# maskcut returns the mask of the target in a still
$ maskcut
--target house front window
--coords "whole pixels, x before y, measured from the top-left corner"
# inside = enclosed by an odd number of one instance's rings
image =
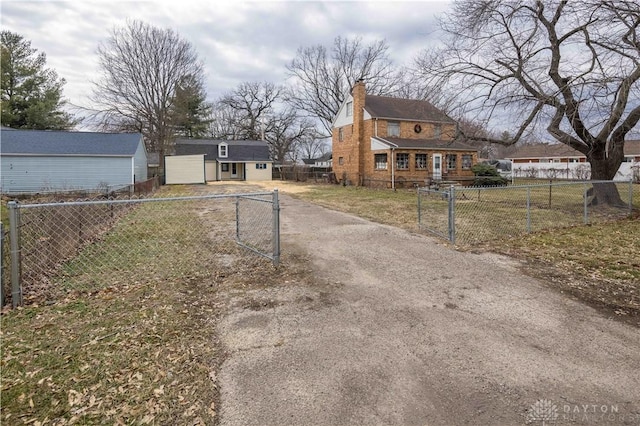
[[[415,157],[415,165],[416,169],[426,169],[427,167],[427,154],[416,154]]]
[[[399,137],[400,135],[400,123],[397,121],[388,121],[387,126],[387,135],[390,137]]]
[[[265,169],[267,168],[267,164],[265,163],[256,163],[256,169]]]
[[[229,163],[223,163],[222,162],[221,167],[222,172],[228,172],[229,170]]]
[[[405,170],[409,168],[409,154],[407,153],[400,153],[396,154],[396,169],[399,170]]]
[[[228,157],[228,145],[225,143],[221,143],[218,147],[219,153],[218,151],[218,155],[220,158],[224,158]]]
[[[462,157],[462,169],[465,170],[470,170],[472,166],[472,155],[467,154],[463,154]]]
[[[346,103],[346,115],[348,116],[352,116],[353,114],[353,102],[351,101]]]
[[[386,170],[387,168],[387,154],[385,153],[383,154],[375,154],[374,158],[375,162],[375,169],[378,170]]]
[[[343,157],[339,157],[338,161],[339,165],[343,165],[344,164],[344,160]]]
[[[447,154],[446,157],[446,162],[447,170],[456,170],[457,166],[457,154]]]

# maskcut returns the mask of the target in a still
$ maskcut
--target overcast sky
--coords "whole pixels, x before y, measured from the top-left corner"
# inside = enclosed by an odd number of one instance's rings
[[[415,54],[437,39],[435,16],[448,8],[448,1],[391,2],[387,1],[348,2],[328,1],[319,2],[301,1],[226,1],[203,0],[145,1],[97,0],[49,1],[1,0],[1,28],[20,34],[32,42],[32,47],[47,54],[47,66],[56,70],[67,82],[64,88],[64,96],[70,103],[84,107],[91,107],[88,99],[97,71],[96,50],[99,44],[107,39],[114,26],[124,26],[127,19],[138,19],[159,27],[173,29],[194,45],[205,65],[209,100],[213,100],[245,81],[265,81],[283,84],[287,75],[285,65],[295,56],[298,47],[320,44],[330,46],[335,36],[362,37],[364,41],[386,39],[390,47],[390,57],[399,65],[410,62]]]

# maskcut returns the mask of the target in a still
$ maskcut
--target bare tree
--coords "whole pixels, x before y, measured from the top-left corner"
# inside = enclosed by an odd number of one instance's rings
[[[270,122],[269,131],[265,134],[265,138],[269,145],[272,158],[277,164],[284,164],[287,160],[296,161],[297,157],[298,147],[300,143],[316,134],[316,128],[315,123],[307,118],[302,118],[297,115],[294,109],[288,109],[278,113]]]
[[[331,146],[327,139],[319,135],[314,133],[310,133],[300,140],[298,144],[298,151],[303,159],[314,159],[322,156],[331,151]]]
[[[178,85],[189,79],[198,82],[202,81],[202,65],[193,46],[170,29],[161,29],[139,21],[129,21],[125,27],[114,28],[109,39],[100,45],[98,50],[101,78],[95,84],[92,100],[98,104],[101,111],[100,117],[103,127],[138,131],[143,134],[148,152],[159,152],[161,156],[167,151],[171,151],[174,140],[174,128],[172,108]]]
[[[296,56],[287,66],[291,81],[291,87],[287,99],[293,107],[306,112],[311,117],[320,119],[326,136],[331,135],[331,124],[350,89],[357,80],[364,79],[367,83],[367,89],[370,94],[391,96],[397,93],[404,80],[403,75],[398,73],[388,55],[388,46],[385,40],[376,41],[365,45],[360,37],[352,39],[337,37],[330,48],[320,45],[299,48]]]
[[[220,139],[233,139],[264,140],[268,143],[273,160],[281,164],[287,159],[294,159],[298,142],[307,138],[316,133],[316,127],[314,121],[299,116],[294,108],[288,108],[283,104],[285,88],[281,86],[266,82],[244,82],[221,98],[216,104],[214,108],[212,124],[210,128],[211,136]]]
[[[218,103],[223,107],[227,107],[231,111],[235,112],[230,118],[234,119],[233,127],[235,127],[235,133],[239,139],[260,140],[264,131],[264,126],[270,126],[270,116],[272,116],[278,103],[282,101],[284,88],[275,84],[266,82],[244,82],[221,98]]]
[[[209,124],[206,136],[212,138],[222,140],[237,140],[241,139],[244,132],[242,128],[239,124],[242,120],[242,111],[234,109],[228,106],[223,104],[218,101],[212,105],[211,114],[209,118]]]
[[[614,177],[623,159],[625,135],[637,125],[640,118],[640,6],[636,1],[616,0],[588,0],[579,2],[528,0],[504,2],[496,0],[459,0],[454,3],[452,12],[444,16],[440,23],[446,35],[443,48],[423,52],[415,63],[430,86],[438,88],[438,104],[451,106],[453,115],[469,115],[485,123],[500,120],[515,124],[516,129],[508,140],[491,137],[474,137],[470,139],[511,145],[534,128],[542,126],[557,140],[583,153],[590,162],[593,180],[609,180]],[[596,201],[609,204],[622,204],[615,185],[594,185]]]

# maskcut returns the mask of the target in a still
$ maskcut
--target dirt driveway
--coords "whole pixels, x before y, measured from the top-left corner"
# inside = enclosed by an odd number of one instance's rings
[[[542,420],[556,420],[556,424],[640,424],[640,332],[635,328],[606,318],[593,309],[549,289],[532,278],[522,275],[510,260],[497,256],[455,252],[432,239],[313,205],[282,194],[282,250],[307,255],[317,282],[311,285],[291,282],[276,288],[229,295],[230,309],[219,325],[219,337],[228,354],[217,378],[221,393],[220,423],[226,425],[337,425],[348,424],[445,425],[466,424],[481,425],[542,424]],[[267,301],[256,306],[242,302],[248,298]]]

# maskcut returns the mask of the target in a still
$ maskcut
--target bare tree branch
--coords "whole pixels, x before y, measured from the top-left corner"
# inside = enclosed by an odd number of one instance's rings
[[[99,106],[102,126],[106,128],[138,131],[143,134],[148,151],[163,153],[172,149],[175,133],[175,114],[174,103],[177,89],[181,83],[190,80],[199,87],[197,92],[202,93],[200,85],[203,80],[202,65],[193,46],[173,31],[158,28],[140,21],[129,21],[124,27],[114,28],[109,39],[98,47],[99,62],[101,73],[100,79],[94,83],[93,101]]]
[[[640,5],[636,1],[622,0],[571,2],[567,0],[524,0],[515,2],[459,0],[454,3],[453,11],[442,18],[441,26],[446,35],[443,47],[424,52],[415,60],[416,71],[427,87],[433,87],[438,96],[431,101],[444,108],[453,116],[470,116],[483,123],[510,122],[516,129],[509,129],[510,140],[499,140],[490,136],[470,137],[471,140],[488,141],[505,144],[514,144],[526,133],[542,127],[557,140],[584,153],[591,162],[593,179],[612,179],[623,160],[624,139],[628,133],[637,128],[640,117]],[[616,196],[608,199],[616,203]]]
[[[287,98],[289,103],[295,108],[305,112],[311,117],[320,119],[326,136],[331,136],[331,124],[345,98],[356,81],[363,79],[367,81],[367,89],[370,94],[392,96],[406,88],[404,72],[396,70],[388,55],[388,45],[384,39],[365,45],[360,37],[352,39],[337,37],[330,50],[321,45],[299,48],[296,56],[287,66],[291,80],[291,86]]]

